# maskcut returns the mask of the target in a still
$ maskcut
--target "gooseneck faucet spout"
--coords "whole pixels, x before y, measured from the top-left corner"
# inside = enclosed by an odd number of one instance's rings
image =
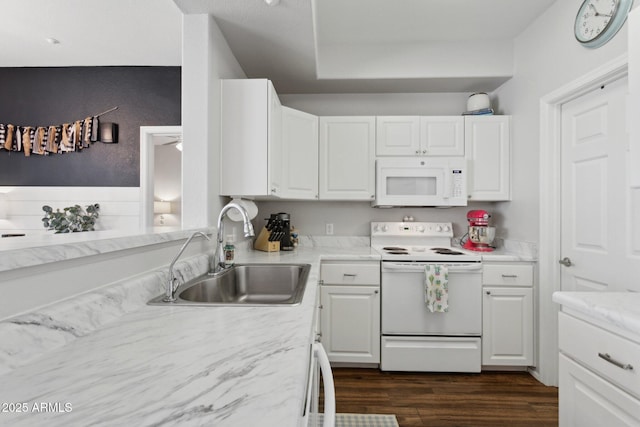
[[[166,288],[165,296],[163,299],[164,302],[176,302],[175,294],[179,286],[174,285],[177,281],[174,271],[174,265],[178,259],[182,254],[193,238],[199,235],[209,240],[211,239],[204,233],[199,231],[197,231],[192,234],[182,246],[177,254],[171,262],[169,266],[169,279],[167,283]]]
[[[230,209],[236,209],[241,215],[243,219],[243,229],[245,237],[252,237],[255,233],[248,214],[244,207],[235,202],[230,202],[222,208],[217,220],[217,241],[216,250],[212,262],[212,266],[210,274],[215,274],[225,269],[223,244],[224,230],[223,219],[224,217]]]

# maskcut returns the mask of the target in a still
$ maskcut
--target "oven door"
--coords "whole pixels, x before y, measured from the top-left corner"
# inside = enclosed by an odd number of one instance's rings
[[[447,312],[430,313],[425,302],[425,267],[429,262],[398,262],[382,261],[381,266],[381,326],[383,335],[476,336],[481,336],[482,306],[482,297],[481,262],[473,262],[439,263],[448,266],[448,296],[449,308]]]

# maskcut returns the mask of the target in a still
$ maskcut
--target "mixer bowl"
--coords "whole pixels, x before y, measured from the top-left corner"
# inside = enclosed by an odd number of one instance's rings
[[[481,244],[490,245],[494,241],[495,237],[495,227],[487,227],[469,226],[469,238],[473,243],[477,244]]]

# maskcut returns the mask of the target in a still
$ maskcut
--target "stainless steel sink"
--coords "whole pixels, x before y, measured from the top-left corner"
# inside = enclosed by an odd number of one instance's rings
[[[214,276],[204,275],[185,283],[177,293],[177,298],[175,302],[162,302],[162,295],[148,302],[153,305],[240,306],[264,306],[297,305],[302,300],[310,268],[310,264],[239,264]]]

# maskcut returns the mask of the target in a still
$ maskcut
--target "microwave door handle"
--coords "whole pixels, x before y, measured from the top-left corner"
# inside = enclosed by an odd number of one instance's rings
[[[451,193],[450,183],[450,179],[449,174],[445,169],[444,176],[444,186],[443,199],[448,199]]]

